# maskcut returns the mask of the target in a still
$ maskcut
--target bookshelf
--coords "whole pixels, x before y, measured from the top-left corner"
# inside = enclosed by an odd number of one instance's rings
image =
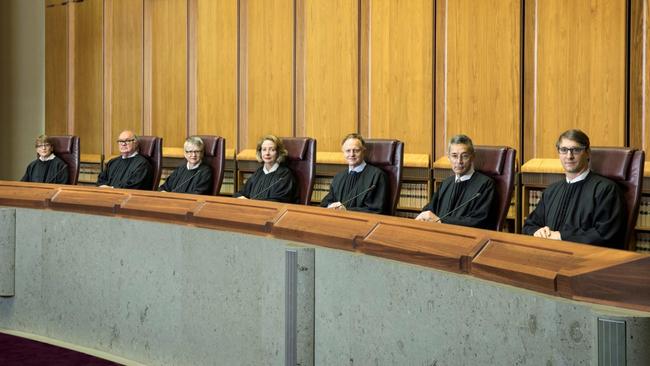
[[[163,147],[163,155],[162,170],[160,182],[161,186],[173,171],[177,167],[186,161],[184,155],[184,148]],[[234,194],[234,176],[236,169],[236,165],[234,149],[226,149],[225,154],[226,154],[225,159],[224,176],[219,195],[224,195],[228,196]]]
[[[644,173],[642,185],[642,190],[641,201],[639,207],[639,213],[635,230],[636,241],[635,242],[636,251],[641,253],[650,254],[650,162],[644,162]]]
[[[98,176],[102,169],[103,164],[102,155],[98,154],[80,154],[80,158],[79,177],[78,184],[81,185],[91,186],[95,186],[97,181]]]
[[[434,187],[436,191],[440,188],[443,180],[454,174],[451,168],[450,162],[447,156],[443,156],[433,163],[433,173]],[[520,224],[520,218],[517,213],[518,186],[516,176],[515,179],[515,186],[509,210],[506,219],[506,227],[508,232],[519,233],[522,224]]]

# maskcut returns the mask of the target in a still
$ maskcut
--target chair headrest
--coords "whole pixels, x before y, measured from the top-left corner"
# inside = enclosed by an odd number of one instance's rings
[[[204,144],[204,156],[207,157],[214,157],[217,153],[217,148],[218,142],[221,137],[215,136],[197,136],[201,138]]]
[[[138,141],[139,153],[145,156],[152,156],[154,153],[155,143],[156,137],[152,136],[140,136],[139,138],[138,136]]]
[[[57,154],[68,154],[73,152],[72,148],[74,136],[54,136],[50,137],[53,144],[53,151]]]
[[[478,170],[487,175],[499,175],[503,174],[505,156],[507,152],[507,147],[493,147],[475,146],[475,155],[474,166],[476,170]]]
[[[287,158],[290,160],[304,160],[307,152],[307,146],[308,138],[302,138],[298,137],[296,138],[282,138],[282,142],[287,150],[288,154]]]
[[[395,165],[394,158],[395,150],[397,147],[398,141],[394,140],[384,139],[374,139],[372,140],[366,141],[366,147],[365,160],[369,163],[376,166],[389,165]]]
[[[601,175],[605,176],[613,180],[619,181],[623,181],[627,180],[627,175],[635,150],[630,148],[591,148],[591,152],[590,169]]]

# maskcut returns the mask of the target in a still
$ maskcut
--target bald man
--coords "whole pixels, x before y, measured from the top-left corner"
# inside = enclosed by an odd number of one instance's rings
[[[126,130],[121,132],[118,138],[117,143],[119,147],[120,156],[109,161],[104,171],[101,172],[98,177],[97,186],[102,187],[150,190],[152,186],[153,176],[153,169],[147,159],[138,153],[138,140],[136,135],[132,131]]]

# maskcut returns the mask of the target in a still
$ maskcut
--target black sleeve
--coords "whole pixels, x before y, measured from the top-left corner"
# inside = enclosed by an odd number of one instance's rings
[[[276,183],[271,183],[275,185],[269,189],[270,191],[267,200],[272,201],[290,203],[295,203],[296,199],[296,185],[294,177],[290,169],[286,168],[282,172],[277,179],[281,179],[282,180]]]
[[[528,216],[524,221],[524,225],[522,229],[522,234],[532,235],[538,230],[543,227],[547,226],[545,219],[546,216],[545,211],[546,210],[545,205],[546,199],[551,193],[548,187],[542,194],[537,206]]]
[[[135,161],[133,165],[129,167],[128,175],[127,179],[119,184],[116,188],[138,189],[147,188],[143,186],[145,186],[147,182],[152,180],[152,167],[144,157]]]
[[[208,165],[203,165],[197,168],[201,170],[197,172],[197,176],[193,182],[193,186],[190,193],[203,195],[211,193],[212,183],[212,170]]]
[[[169,175],[165,181],[165,183],[160,186],[159,187],[159,191],[173,192],[180,170],[181,172],[182,165],[174,169],[173,172]]]
[[[350,211],[354,211],[374,213],[382,214],[388,212],[387,206],[388,200],[388,182],[386,174],[380,170],[373,176],[372,184],[367,186],[375,185],[375,188],[365,194],[362,205],[349,208]]]
[[[339,174],[337,174],[333,179],[330,185],[330,186],[329,190],[327,194],[321,201],[320,206],[323,207],[327,207],[331,204],[339,201],[336,197],[335,191],[336,193],[338,190],[338,184],[339,186],[341,180]]]
[[[111,163],[115,160],[110,160],[107,164],[105,168],[98,175],[96,186],[107,185],[109,184],[109,172],[111,168]]]
[[[487,179],[479,189],[481,195],[471,202],[466,214],[458,216],[450,215],[441,220],[443,223],[489,229],[494,229],[494,221],[495,221],[493,208],[496,194],[494,181],[491,179]]]
[[[30,182],[31,180],[31,171],[34,164],[34,161],[32,161],[27,167],[25,173],[21,179],[22,182]]]
[[[259,172],[261,168],[258,168],[247,180],[243,188],[241,189],[237,192],[233,194],[233,197],[237,198],[242,196],[248,198],[250,198],[250,193]]]
[[[63,184],[67,184],[69,180],[69,173],[67,164],[61,159],[57,159],[55,164],[53,165],[54,171],[52,172],[53,176],[47,180],[50,183]]]

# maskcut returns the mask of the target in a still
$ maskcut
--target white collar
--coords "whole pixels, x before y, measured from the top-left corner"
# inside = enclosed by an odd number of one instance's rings
[[[138,151],[135,151],[135,152],[128,156],[127,157],[121,156],[122,159],[128,159],[133,157],[137,155],[138,155]]]
[[[201,159],[194,167],[190,167],[190,163],[188,162],[187,161],[186,166],[187,170],[194,170],[196,169],[201,165],[202,161]]]
[[[39,160],[44,161],[42,162],[53,160],[55,158],[55,154],[53,153],[51,153],[48,157],[44,158],[43,158],[40,156],[39,155]]]
[[[267,171],[266,166],[263,166],[263,170],[265,174],[269,174],[275,172],[279,167],[279,163],[277,162],[275,162],[273,166],[268,170]]]
[[[465,174],[459,177],[460,176],[456,176],[455,179],[456,182],[463,182],[468,180],[471,179],[471,178],[475,171],[473,166],[472,166],[469,171]]]
[[[585,179],[590,172],[590,169],[586,169],[584,172],[572,179],[566,178],[565,176],[567,183],[569,183],[570,184],[579,182]]]
[[[352,171],[356,172],[357,173],[361,173],[365,168],[367,164],[365,161],[361,161],[363,162],[357,166],[353,168],[350,168],[348,165],[348,173]]]

